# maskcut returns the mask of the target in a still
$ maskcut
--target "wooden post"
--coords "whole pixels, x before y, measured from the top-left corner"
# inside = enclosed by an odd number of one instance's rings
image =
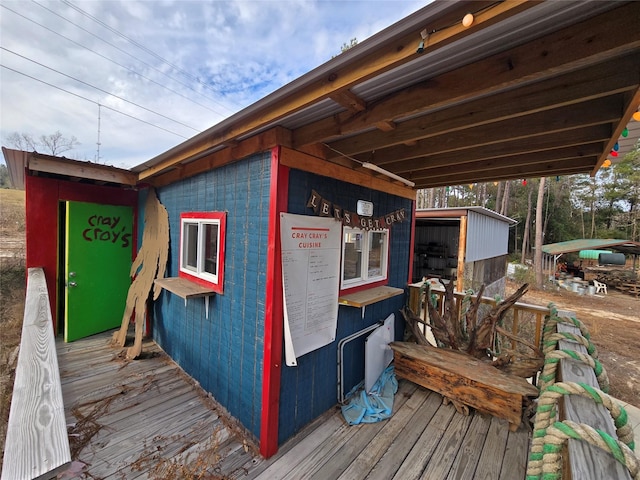
[[[465,263],[466,246],[467,232],[467,217],[463,215],[460,219],[460,226],[459,239],[458,254],[457,269],[456,290],[462,292],[464,287],[464,277],[465,271],[464,267]]]

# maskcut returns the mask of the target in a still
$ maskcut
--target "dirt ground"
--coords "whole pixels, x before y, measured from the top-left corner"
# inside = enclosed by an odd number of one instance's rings
[[[610,379],[610,395],[640,408],[640,299],[609,288],[607,295],[581,295],[564,289],[556,290],[552,288],[541,290],[531,288],[520,301],[531,304],[545,306],[552,302],[559,309],[572,311],[587,327],[591,335],[591,340],[598,349],[599,357]],[[519,285],[509,282],[507,289],[507,295],[515,290]]]

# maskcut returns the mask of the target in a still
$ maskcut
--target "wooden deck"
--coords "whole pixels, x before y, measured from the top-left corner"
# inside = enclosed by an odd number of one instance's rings
[[[72,460],[86,464],[84,478],[117,479],[151,478],[164,479],[198,478],[204,471],[222,476],[242,478],[262,461],[252,443],[246,441],[241,429],[235,426],[215,403],[153,342],[148,340],[144,341],[142,359],[129,362],[118,355],[120,350],[109,347],[111,332],[70,343],[56,341],[66,418],[69,429]]]
[[[529,430],[521,426],[516,432],[510,432],[508,423],[504,420],[476,413],[466,416],[457,413],[452,405],[443,405],[441,395],[402,380],[394,401],[394,414],[389,420],[381,423],[353,426],[346,425],[339,410],[329,412],[309,425],[305,430],[282,446],[277,455],[261,464],[248,478],[263,480],[288,479],[339,479],[343,480],[372,479],[390,479],[407,480],[414,479],[509,480],[524,479],[529,445]]]
[[[67,422],[70,426],[72,460],[86,464],[87,478],[115,479],[152,478],[172,479],[195,478],[204,471],[235,479],[393,479],[524,479],[529,445],[529,431],[522,427],[515,432],[509,432],[507,421],[480,414],[459,415],[451,405],[443,405],[441,396],[403,380],[394,401],[394,415],[386,422],[348,427],[337,408],[317,419],[281,447],[277,455],[267,461],[258,456],[252,443],[243,440],[243,432],[225,417],[220,408],[151,341],[145,341],[143,359],[127,362],[117,356],[119,351],[108,346],[110,334],[102,334],[68,344],[58,341],[57,347]]]

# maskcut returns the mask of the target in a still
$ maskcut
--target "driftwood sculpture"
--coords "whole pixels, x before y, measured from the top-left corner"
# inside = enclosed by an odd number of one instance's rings
[[[481,318],[477,317],[484,289],[484,284],[475,297],[471,299],[463,321],[459,321],[453,290],[453,283],[444,284],[443,314],[430,301],[426,302],[428,310],[431,330],[439,346],[461,351],[473,357],[489,362],[493,361],[493,365],[508,373],[524,377],[533,376],[542,367],[543,355],[537,347],[500,327],[501,320],[507,312],[527,291],[529,284],[525,284],[505,300],[499,303]],[[504,350],[500,356],[493,360],[491,349],[497,332],[529,348],[532,352],[531,356],[526,356],[511,350]],[[418,344],[430,345],[419,324],[425,324],[424,320],[417,316],[406,306],[402,313],[409,328]],[[430,294],[428,289],[426,293],[428,299]]]
[[[126,359],[133,359],[138,357],[142,350],[142,340],[147,310],[147,302],[153,286],[153,300],[159,296],[161,289],[157,284],[154,288],[154,279],[164,277],[168,258],[169,238],[169,229],[168,214],[165,208],[158,200],[154,189],[150,188],[145,205],[144,222],[144,230],[142,240],[142,245],[132,265],[130,273],[133,280],[128,292],[125,309],[122,320],[121,328],[114,334],[113,344],[121,347],[125,345],[127,333],[132,316],[134,316],[135,332],[134,345],[127,349]]]

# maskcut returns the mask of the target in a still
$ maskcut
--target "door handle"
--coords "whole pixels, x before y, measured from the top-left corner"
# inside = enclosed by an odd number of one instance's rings
[[[69,282],[68,285],[68,286],[72,287],[76,287],[77,285],[77,283],[72,281],[73,282]]]

